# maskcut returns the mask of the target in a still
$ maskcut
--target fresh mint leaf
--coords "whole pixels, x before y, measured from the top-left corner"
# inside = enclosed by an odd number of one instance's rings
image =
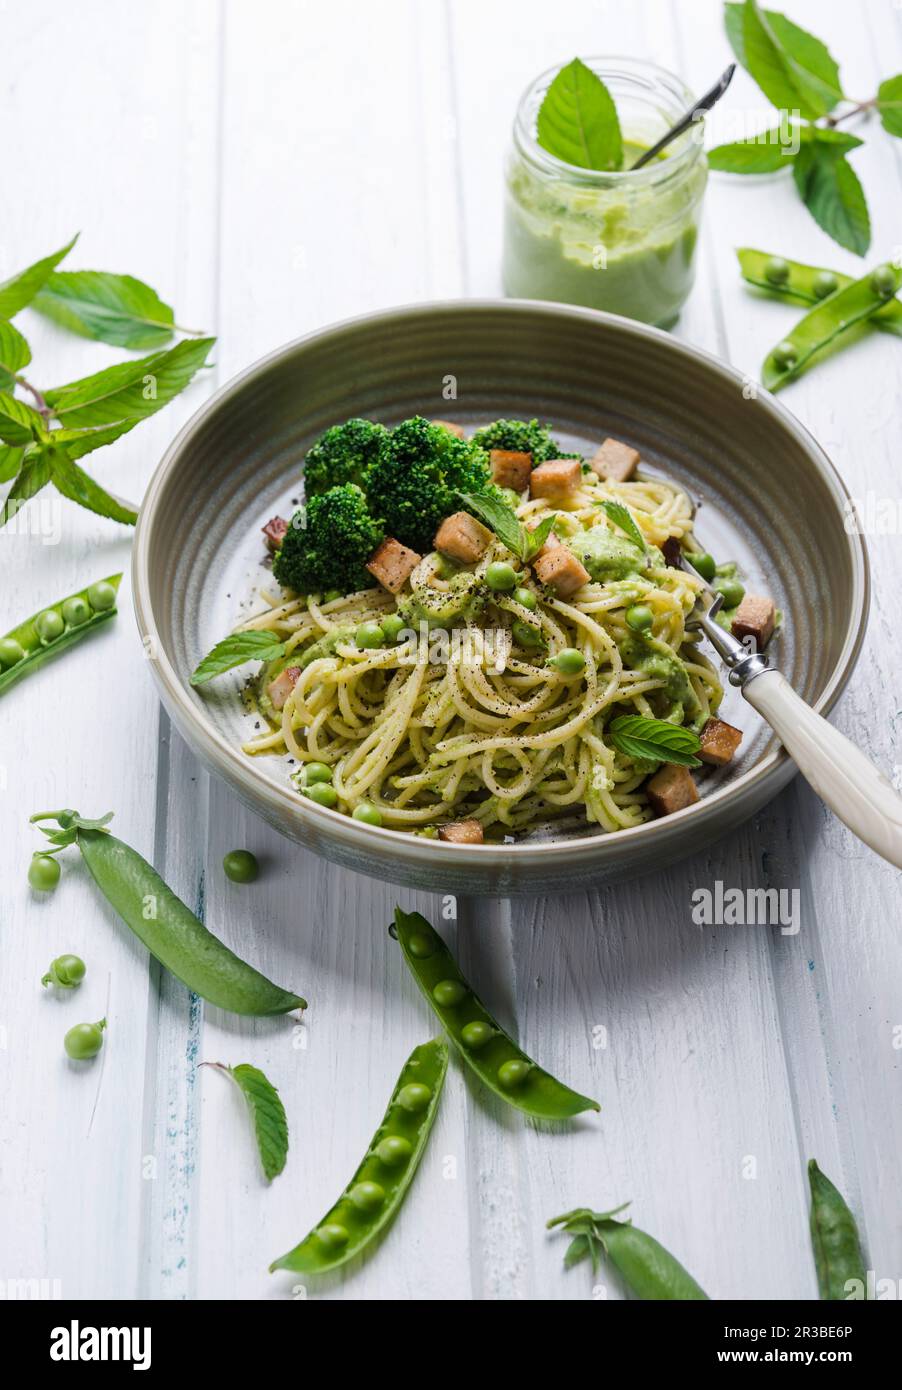
[[[32,307],[64,328],[79,335],[129,349],[159,349],[173,338],[174,312],[147,284],[131,276],[88,270],[52,273],[33,301]]]
[[[614,101],[602,80],[577,57],[561,69],[548,88],[537,115],[537,142],[553,156],[577,167],[601,171],[622,169],[623,145],[620,125]]]
[[[525,563],[529,563],[538,553],[546,542],[553,528],[556,518],[556,514],[550,514],[544,518],[532,532],[521,526],[525,543],[520,557]]]
[[[694,755],[701,746],[699,737],[691,729],[664,721],[637,716],[621,716],[613,719],[608,727],[611,742],[616,749],[628,757],[643,761],[658,761],[690,767],[700,766],[700,762]]]
[[[828,113],[843,96],[837,64],[821,41],[789,20],[779,12],[762,10],[755,0],[745,0],[744,5],[728,4],[725,8],[725,24],[728,39],[738,60],[747,70],[770,101],[779,109],[798,112],[805,119],[814,120]]]
[[[879,85],[877,95],[877,107],[883,127],[892,135],[896,137],[902,137],[902,74],[885,80]]]
[[[23,335],[8,321],[0,320],[0,389],[5,391],[12,389],[15,375],[31,361],[31,353],[29,345]]]
[[[77,235],[62,249],[39,261],[0,284],[0,319],[10,319],[33,300],[51,274],[72,248],[77,239]]]
[[[168,350],[114,366],[93,375],[45,392],[45,398],[59,420],[68,428],[114,424],[126,419],[143,419],[155,413],[180,393],[206,361],[215,339],[208,337],[183,341]]]
[[[210,1064],[227,1072],[241,1089],[252,1114],[258,1150],[265,1177],[270,1181],[283,1171],[287,1159],[289,1140],[286,1112],[278,1092],[262,1071],[249,1064],[226,1067],[219,1063]]]
[[[43,420],[40,414],[21,400],[4,393],[0,393],[0,442],[17,447],[25,447],[40,437],[43,432]]]
[[[788,167],[795,155],[789,151],[782,133],[778,128],[767,132],[759,137],[722,144],[708,151],[707,156],[709,166],[712,170],[742,174],[765,174],[775,172]]]
[[[866,200],[860,181],[844,155],[837,155],[820,143],[813,143],[803,149],[793,165],[793,174],[800,195],[819,226],[837,243],[859,255],[864,255],[869,248],[871,237],[870,219]]]
[[[508,549],[522,559],[525,529],[519,521],[514,511],[504,502],[488,493],[459,493],[466,508],[477,516],[489,527]]]
[[[605,501],[601,504],[609,519],[625,533],[632,542],[644,553],[646,552],[646,541],[632,515],[627,507],[615,501]]]
[[[232,634],[219,642],[201,661],[190,678],[190,683],[195,686],[205,683],[216,676],[251,660],[270,661],[284,654],[284,644],[275,637],[273,633],[259,630],[249,630]]]
[[[15,478],[20,469],[25,450],[19,447],[0,445],[0,484],[8,482]]]
[[[50,479],[50,463],[42,452],[27,453],[0,511],[0,529],[13,518],[24,503],[43,489]]]
[[[41,446],[41,452],[48,462],[51,482],[61,494],[85,508],[101,516],[132,526],[137,519],[137,511],[132,505],[109,493],[69,458],[62,446],[50,442]]]
[[[75,460],[96,449],[112,443],[135,427],[141,421],[137,419],[127,419],[112,425],[78,429],[62,429],[51,431],[51,442],[64,446],[69,459]]]

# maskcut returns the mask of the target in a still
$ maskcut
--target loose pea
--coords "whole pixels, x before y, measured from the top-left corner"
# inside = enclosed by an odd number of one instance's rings
[[[431,1091],[429,1087],[419,1083],[412,1082],[401,1088],[397,1095],[397,1103],[410,1113],[415,1113],[425,1108],[428,1104],[431,1097]]]
[[[65,989],[76,988],[82,981],[86,973],[85,963],[77,956],[70,954],[65,954],[53,960],[41,981],[42,985],[46,986],[52,984]]]
[[[372,622],[365,622],[358,627],[355,633],[355,641],[358,647],[368,649],[381,647],[385,641],[385,634],[383,629],[379,624]]]
[[[323,596],[322,603],[328,603],[333,602],[343,597],[342,592],[337,589],[329,589]]]
[[[304,772],[304,777],[306,785],[312,785],[316,783],[322,783],[331,782],[333,777],[333,769],[329,766],[321,762],[312,762],[305,765]]]
[[[520,606],[524,607],[530,611],[534,611],[537,606],[537,599],[532,590],[523,587],[519,587],[514,590],[513,598]]]
[[[316,783],[305,789],[305,794],[316,803],[325,807],[334,808],[338,802],[338,794],[334,787],[327,783]]]
[[[317,1229],[315,1235],[318,1241],[328,1250],[334,1250],[343,1246],[348,1242],[349,1234],[345,1227],[337,1223],[327,1223]]]
[[[795,345],[786,339],[777,344],[772,353],[773,360],[778,369],[782,371],[787,371],[795,365],[798,355]]]
[[[896,292],[896,278],[892,268],[885,264],[877,267],[872,273],[870,283],[874,293],[883,298],[890,298]]]
[[[352,813],[352,817],[364,823],[375,826],[382,826],[382,816],[380,811],[370,801],[363,801],[354,808]]]
[[[77,1024],[66,1033],[64,1039],[64,1048],[69,1057],[75,1060],[88,1060],[96,1056],[100,1051],[103,1045],[103,1031],[106,1027],[106,1020],[102,1018],[99,1022]]]
[[[429,957],[433,954],[435,948],[431,939],[424,935],[415,935],[410,940],[409,945],[409,949],[412,955],[419,959],[425,959]]]
[[[381,626],[386,639],[391,642],[395,642],[401,632],[406,626],[405,620],[397,613],[390,613],[381,619]]]
[[[226,876],[235,883],[246,884],[253,882],[259,876],[259,862],[253,853],[247,850],[234,850],[224,855],[223,866]]]
[[[58,638],[65,631],[65,625],[62,616],[56,610],[48,609],[38,615],[35,621],[35,628],[41,641],[46,645]]]
[[[88,602],[94,611],[106,611],[114,607],[117,599],[116,589],[106,581],[100,581],[91,585],[87,591]]]
[[[548,659],[547,664],[555,669],[562,676],[571,677],[580,675],[585,670],[586,660],[582,652],[574,648],[564,648],[554,656]]]
[[[526,647],[537,647],[544,645],[544,639],[540,630],[532,625],[520,620],[515,620],[511,626],[512,635],[517,642]]]
[[[379,1142],[374,1151],[380,1161],[389,1167],[395,1167],[408,1160],[412,1153],[412,1146],[409,1140],[401,1136],[388,1136]]]
[[[498,1082],[506,1089],[512,1089],[518,1087],[524,1083],[530,1071],[530,1063],[520,1059],[512,1059],[502,1064],[498,1071]]]
[[[465,1046],[473,1050],[477,1050],[486,1045],[494,1035],[494,1031],[490,1025],[481,1021],[475,1021],[465,1025],[461,1031],[461,1038]]]
[[[817,273],[812,283],[813,291],[817,299],[824,299],[836,292],[839,287],[837,276],[832,271],[822,270]]]
[[[716,563],[712,555],[706,552],[694,552],[687,555],[687,559],[704,579],[710,583],[714,578],[716,570]]]
[[[636,604],[630,606],[626,611],[625,617],[627,625],[636,631],[646,631],[652,627],[654,615],[650,607],[643,604]]]
[[[348,1196],[353,1205],[363,1212],[368,1213],[377,1210],[383,1203],[385,1199],[385,1189],[379,1184],[372,1181],[362,1181],[350,1189]]]
[[[517,582],[517,574],[513,567],[505,562],[493,562],[488,566],[485,576],[489,588],[495,591],[507,591],[513,589]]]
[[[467,991],[461,982],[454,980],[445,980],[437,983],[432,990],[435,1002],[442,1006],[453,1006],[460,1003]]]
[[[790,266],[784,258],[778,256],[774,256],[769,258],[765,266],[765,276],[770,283],[776,285],[781,285],[786,283],[790,275]]]
[[[64,601],[62,608],[62,615],[67,625],[74,627],[80,626],[91,617],[91,609],[87,601],[80,596],[74,596]]]
[[[25,652],[19,642],[11,638],[2,638],[0,642],[0,667],[7,669],[15,665],[24,658]]]
[[[723,597],[723,606],[728,609],[736,607],[743,599],[745,591],[744,587],[740,581],[734,578],[719,577],[715,580],[714,587]]]
[[[56,859],[47,854],[35,853],[32,858],[28,871],[28,881],[32,888],[41,892],[48,892],[54,890],[60,879],[61,873],[60,866]]]
[[[440,555],[435,565],[435,573],[438,578],[445,580],[451,579],[458,571],[458,566],[451,558],[444,555]]]

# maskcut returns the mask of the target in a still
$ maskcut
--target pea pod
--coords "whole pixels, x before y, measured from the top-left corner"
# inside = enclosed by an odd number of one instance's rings
[[[406,913],[396,908],[394,929],[407,965],[450,1038],[469,1066],[491,1090],[509,1103],[533,1117],[564,1120],[586,1110],[600,1110],[599,1104],[567,1087],[532,1061],[498,1025],[471,988],[441,937],[420,913]]]
[[[122,575],[117,573],[39,611],[0,638],[0,695],[24,676],[30,674],[45,662],[117,615],[116,596]]]
[[[270,1273],[280,1268],[302,1273],[321,1273],[336,1268],[364,1250],[395,1216],[411,1183],[431,1131],[447,1069],[448,1053],[444,1041],[438,1038],[416,1047],[403,1067],[382,1122],[353,1178],[325,1217],[296,1247],[270,1264]]]
[[[796,378],[817,352],[834,343],[854,326],[867,320],[893,296],[902,284],[902,268],[883,264],[822,301],[802,318],[788,335],[766,356],[762,369],[762,383],[774,392],[787,382]]]
[[[559,1226],[574,1237],[565,1259],[569,1266],[586,1257],[591,1258],[593,1271],[597,1272],[600,1253],[604,1253],[633,1292],[642,1300],[667,1301],[706,1301],[708,1296],[680,1262],[653,1237],[633,1226],[630,1220],[619,1221],[612,1218],[624,1207],[618,1207],[615,1211],[595,1213],[588,1209],[577,1209],[547,1222],[549,1230]]]
[[[261,1016],[282,1014],[306,1006],[306,1000],[279,987],[241,959],[208,930],[192,911],[181,901],[143,857],[104,828],[105,821],[87,821],[71,810],[32,816],[32,821],[56,819],[60,830],[41,829],[57,849],[76,843],[94,880],[118,914],[158,961],[195,993],[215,1005],[240,1015]]]
[[[840,289],[844,289],[854,283],[854,278],[828,268],[813,266],[773,255],[753,248],[738,248],[736,253],[743,277],[747,282],[792,302],[814,304],[821,302]],[[875,327],[902,336],[902,302],[894,298],[874,314],[872,320]]]
[[[811,1196],[810,1229],[821,1300],[845,1301],[849,1295],[847,1281],[859,1281],[862,1289],[867,1288],[867,1277],[856,1224],[853,1215],[837,1188],[820,1170],[812,1158],[807,1166]]]

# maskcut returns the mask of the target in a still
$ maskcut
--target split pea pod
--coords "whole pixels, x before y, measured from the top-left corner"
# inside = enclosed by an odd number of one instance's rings
[[[762,366],[762,382],[768,389],[775,391],[798,376],[816,353],[835,343],[852,328],[868,319],[891,300],[902,284],[902,269],[886,263],[878,266],[864,276],[821,301],[799,320],[791,332],[769,352]]]
[[[838,1189],[820,1170],[812,1158],[807,1166],[811,1196],[810,1229],[820,1295],[821,1299],[845,1301],[849,1297],[848,1281],[859,1281],[862,1290],[867,1287],[867,1277],[855,1219]]]
[[[158,961],[195,993],[211,1003],[236,1014],[252,1016],[278,1015],[307,1006],[304,999],[279,987],[241,959],[213,935],[140,854],[102,828],[102,822],[88,822],[71,810],[40,815],[31,820],[57,819],[60,830],[44,832],[57,849],[76,843],[88,870],[113,908]]]
[[[122,574],[116,574],[93,584],[37,612],[0,638],[0,695],[21,678],[32,673],[44,663],[117,615],[116,600]]]
[[[789,301],[804,304],[816,304],[854,283],[854,278],[831,269],[810,265],[752,248],[738,248],[736,252],[742,275],[747,282]],[[873,325],[902,337],[902,303],[894,298],[872,316]]]
[[[396,908],[394,931],[407,965],[452,1042],[475,1073],[495,1094],[532,1117],[563,1120],[586,1110],[600,1110],[599,1103],[569,1088],[533,1062],[495,1021],[473,991],[441,937],[420,913],[406,913]]]
[[[609,1259],[632,1291],[642,1300],[663,1301],[707,1301],[708,1296],[684,1266],[652,1236],[636,1227],[628,1220],[614,1220],[614,1212],[594,1213],[587,1209],[578,1209],[550,1220],[546,1225],[550,1229],[559,1226],[574,1237],[574,1245],[579,1241],[578,1252],[568,1252],[570,1264],[587,1255],[592,1259],[593,1271],[598,1269],[598,1249]]]
[[[320,1223],[293,1249],[270,1264],[270,1273],[280,1268],[302,1273],[321,1273],[336,1268],[364,1250],[396,1215],[420,1162],[435,1116],[447,1069],[448,1053],[444,1040],[438,1038],[416,1047],[403,1067],[382,1122],[353,1178]]]

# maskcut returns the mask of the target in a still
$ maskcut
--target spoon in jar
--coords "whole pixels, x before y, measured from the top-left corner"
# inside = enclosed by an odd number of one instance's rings
[[[638,170],[654,158],[667,146],[682,134],[716,104],[724,94],[729,86],[737,66],[733,62],[723,73],[716,84],[697,101],[690,110],[651,147],[645,151],[630,168],[629,173]]]

